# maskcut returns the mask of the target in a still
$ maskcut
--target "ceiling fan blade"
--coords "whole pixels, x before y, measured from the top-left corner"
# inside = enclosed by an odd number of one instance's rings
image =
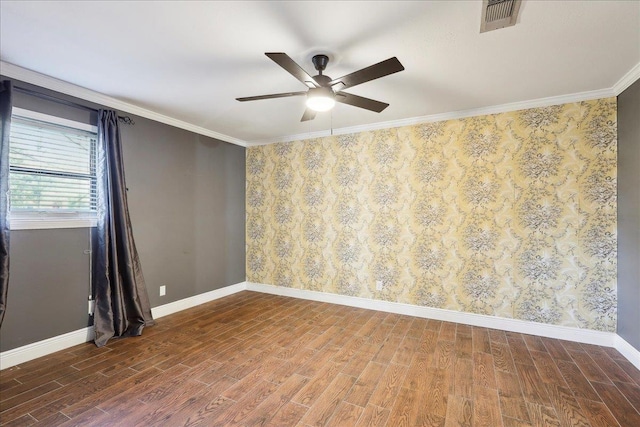
[[[393,57],[386,60],[333,80],[328,84],[331,86],[338,85],[334,89],[338,91],[364,83],[376,79],[404,70],[404,68],[397,58]]]
[[[358,107],[379,113],[389,106],[389,104],[352,94],[343,92],[338,92],[335,99],[337,103],[338,102]]]
[[[312,77],[285,53],[265,53],[266,57],[267,56],[275,62],[301,82],[306,85],[310,88],[316,88],[320,86]]]
[[[307,95],[307,91],[300,91],[298,92],[291,92],[275,94],[256,96],[236,98],[236,100],[241,102],[248,101],[277,98],[297,96]]]
[[[316,115],[316,111],[312,110],[309,108],[307,108],[304,113],[301,119],[301,122],[312,120],[314,119]]]

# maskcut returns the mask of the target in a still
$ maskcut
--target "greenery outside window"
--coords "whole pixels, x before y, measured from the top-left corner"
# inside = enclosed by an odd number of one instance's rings
[[[96,224],[96,159],[97,127],[26,110],[14,108],[12,116],[9,150],[10,173],[9,178],[10,200],[10,220],[12,229],[56,228],[90,227]]]

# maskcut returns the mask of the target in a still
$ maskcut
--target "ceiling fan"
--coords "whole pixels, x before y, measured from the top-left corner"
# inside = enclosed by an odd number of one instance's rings
[[[377,112],[383,111],[389,104],[345,92],[342,90],[404,70],[403,66],[396,57],[391,58],[336,79],[332,79],[323,73],[329,61],[328,56],[321,54],[313,56],[312,63],[319,74],[312,77],[285,53],[264,53],[271,59],[309,88],[307,91],[292,92],[248,97],[236,98],[240,102],[296,96],[307,96],[306,109],[301,119],[302,122],[314,119],[317,112],[330,110],[338,102]]]

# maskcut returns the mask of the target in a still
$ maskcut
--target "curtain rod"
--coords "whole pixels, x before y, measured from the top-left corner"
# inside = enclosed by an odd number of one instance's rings
[[[17,86],[14,86],[14,90],[31,96],[76,108],[81,109],[92,112],[98,112],[98,110],[94,108],[71,101],[55,97],[55,96],[45,94],[29,89]],[[133,125],[136,123],[128,116],[118,116],[118,120],[122,123],[129,125]]]

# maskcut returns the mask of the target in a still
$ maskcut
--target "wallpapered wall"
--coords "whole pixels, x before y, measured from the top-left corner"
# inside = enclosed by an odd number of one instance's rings
[[[252,147],[247,150],[247,281],[469,312],[606,331],[616,331],[616,99],[610,98],[592,101],[294,142]],[[384,283],[383,291],[375,291],[378,280]]]

